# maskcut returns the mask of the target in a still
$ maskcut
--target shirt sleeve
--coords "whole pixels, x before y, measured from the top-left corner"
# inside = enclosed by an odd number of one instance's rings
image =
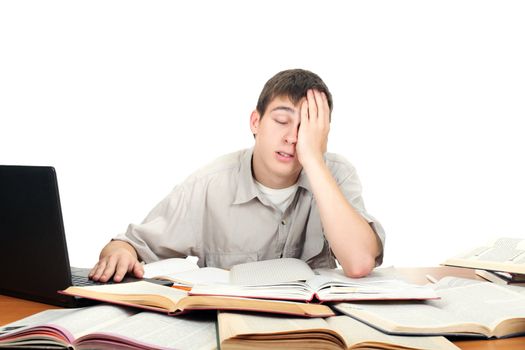
[[[349,202],[371,226],[375,233],[381,244],[380,252],[376,259],[376,266],[378,266],[382,263],[384,250],[385,238],[385,232],[380,222],[366,211],[364,201],[362,195],[362,185],[355,169],[349,162],[344,161],[344,165],[339,174],[334,174],[337,180],[338,175],[343,179],[338,183],[339,187]]]
[[[192,247],[198,246],[196,241],[197,235],[193,234],[187,201],[186,191],[182,185],[178,186],[156,206],[150,212],[141,224],[130,224],[126,232],[115,237],[114,240],[121,240],[127,242],[133,246],[137,252],[139,259],[147,263],[163,259],[177,257],[184,257],[191,254]]]

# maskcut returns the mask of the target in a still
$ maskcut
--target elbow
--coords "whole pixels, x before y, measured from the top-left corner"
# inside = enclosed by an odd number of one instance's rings
[[[365,257],[357,261],[350,262],[345,265],[342,265],[345,276],[352,278],[359,278],[364,277],[370,274],[375,266],[375,259],[372,257]]]

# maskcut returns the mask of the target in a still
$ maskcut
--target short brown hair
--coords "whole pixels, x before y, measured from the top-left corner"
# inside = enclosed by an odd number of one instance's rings
[[[331,112],[333,108],[332,96],[326,85],[318,75],[307,70],[301,69],[291,69],[279,72],[267,81],[262,90],[258,100],[256,108],[261,117],[263,116],[269,103],[275,98],[279,96],[287,96],[294,104],[298,103],[300,99],[304,97],[309,89],[315,89],[326,94],[329,107]]]

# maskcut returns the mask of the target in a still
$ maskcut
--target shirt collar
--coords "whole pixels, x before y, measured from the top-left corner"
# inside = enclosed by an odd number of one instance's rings
[[[241,159],[239,173],[237,189],[235,197],[233,204],[240,204],[245,203],[258,196],[259,192],[256,186],[255,181],[252,174],[252,165],[253,147],[244,152]]]
[[[251,148],[246,150],[242,156],[240,164],[238,183],[236,194],[233,204],[240,204],[245,203],[259,196],[260,192],[256,185],[252,170],[252,164],[253,148]],[[298,186],[303,188],[311,193],[311,187],[308,179],[303,169],[300,174],[297,182]]]
[[[310,192],[312,192],[309,180],[308,179],[304,170],[305,169],[302,169],[297,182],[298,186],[301,187]]]

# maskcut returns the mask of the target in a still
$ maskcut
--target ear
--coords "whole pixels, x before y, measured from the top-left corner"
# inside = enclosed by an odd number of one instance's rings
[[[250,119],[250,128],[253,134],[256,135],[258,132],[260,121],[260,114],[256,111],[258,110],[254,110],[251,114]]]

